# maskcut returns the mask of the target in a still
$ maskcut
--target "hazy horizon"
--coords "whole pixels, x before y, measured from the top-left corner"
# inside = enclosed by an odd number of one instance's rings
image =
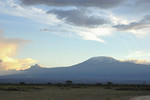
[[[85,70],[89,68],[92,70],[94,70],[95,68],[92,66],[97,66],[96,70],[94,71],[96,72],[90,72],[92,73],[96,73],[98,71],[100,72],[101,70],[105,70],[104,73],[105,73],[106,70],[106,72],[107,74],[107,68],[108,64],[110,66],[109,70],[111,70],[110,73],[110,74],[114,72],[113,71],[115,68],[117,71],[119,68],[119,72],[121,72],[125,70],[130,70],[130,68],[136,70],[136,72],[131,72],[135,74],[136,74],[138,69],[139,69],[139,66],[141,66],[140,68],[140,72],[144,74],[143,72],[148,71],[150,71],[147,68],[149,67],[150,69],[150,63],[146,61],[142,60],[133,59],[123,60],[119,60],[112,57],[104,56],[95,56],[97,57],[92,57],[88,59],[84,60],[86,61],[79,62],[75,64],[68,66],[61,66],[53,67],[43,66],[38,64],[34,64],[30,66],[23,69],[13,69],[1,70],[0,76],[14,75],[18,74],[18,75],[14,77],[18,78],[17,77],[25,72],[29,72],[28,71],[32,73],[31,76],[29,74],[25,74],[27,75],[26,77],[30,76],[30,78],[33,74],[34,78],[36,75],[34,76],[34,72],[35,72],[40,75],[43,73],[43,69],[50,70],[56,69],[60,69],[60,70],[56,71],[49,72],[49,74],[45,75],[47,76],[43,75],[46,77],[48,77],[51,73],[55,73],[55,74],[59,72],[59,73],[62,71],[60,71],[62,67],[63,68],[68,69],[73,68],[77,68],[77,73],[80,73],[80,69],[81,71],[83,67],[84,69]],[[125,68],[124,70],[122,66],[125,66]],[[76,67],[79,65],[81,67]],[[116,69],[116,66],[118,66],[118,68]],[[106,67],[106,69],[104,68],[102,67]],[[66,73],[65,71],[64,75]],[[144,70],[142,71],[143,68]],[[128,74],[130,73],[125,73]],[[134,64],[134,68],[133,66]],[[145,67],[146,69],[145,71]],[[116,71],[115,73],[117,73]],[[113,65],[114,64],[116,65]]]

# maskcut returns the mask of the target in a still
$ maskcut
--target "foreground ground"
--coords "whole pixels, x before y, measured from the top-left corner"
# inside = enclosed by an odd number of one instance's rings
[[[143,97],[133,98],[137,96],[150,95],[150,86],[144,86],[134,85],[129,86],[125,85],[126,86],[118,85],[63,85],[57,84],[59,85],[0,85],[0,100],[150,100],[150,99],[147,99],[148,97]],[[145,98],[146,98],[146,99],[142,99]],[[133,99],[130,99],[131,98]]]
[[[150,96],[139,96],[137,97],[132,98],[129,100],[150,100]]]

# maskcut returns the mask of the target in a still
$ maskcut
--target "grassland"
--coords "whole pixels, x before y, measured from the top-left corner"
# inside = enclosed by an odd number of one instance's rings
[[[33,84],[1,84],[0,87],[0,100],[127,100],[130,98],[135,96],[150,95],[150,86],[148,85],[82,85],[75,85],[57,84],[53,85],[49,84],[50,85],[40,84],[37,85]]]

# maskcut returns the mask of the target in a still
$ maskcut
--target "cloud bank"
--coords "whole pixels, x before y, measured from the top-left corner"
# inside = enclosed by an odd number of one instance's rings
[[[24,44],[25,43],[29,42],[29,41],[21,39],[17,39],[7,38],[3,36],[2,32],[0,32],[0,71],[4,71],[13,69],[18,70],[25,69],[27,68],[32,64],[36,62],[37,61],[30,58],[23,59],[19,59],[13,58],[17,52],[17,51],[19,48],[19,46]]]
[[[60,10],[54,9],[52,10],[51,10],[47,12],[48,14],[51,13],[56,14],[58,19],[63,20],[65,20],[65,22],[70,24],[78,26],[91,27],[98,27],[96,26],[102,25],[108,23],[108,21],[104,19],[99,17],[100,16],[90,16],[89,12],[90,14],[90,12],[84,9],[80,9],[66,10]]]
[[[67,37],[67,33],[68,33],[68,37],[73,36],[80,38],[84,40],[90,40],[100,42],[105,42],[105,41],[102,36],[114,36],[115,38],[114,34],[127,33],[127,35],[131,34],[132,36],[133,34],[137,37],[142,38],[146,36],[149,32],[150,22],[149,13],[148,9],[150,2],[149,0],[6,0],[6,2],[4,1],[0,1],[1,8],[0,6],[0,12],[7,14],[11,14],[10,15],[23,17],[39,23],[39,26],[43,26],[42,27],[38,29],[42,32],[48,32],[51,34],[55,34],[59,36],[63,36]],[[67,29],[68,30],[69,28],[69,31],[63,31]],[[20,1],[21,2],[16,2],[16,1]],[[58,26],[61,25],[60,27]],[[122,31],[124,32],[119,32]]]
[[[145,17],[144,15],[144,18],[138,22],[132,22],[126,25],[124,24],[122,24],[114,26],[116,28],[119,30],[133,30],[145,28],[150,28],[150,15],[146,15]]]
[[[27,5],[45,5],[49,6],[64,7],[69,6],[84,7],[91,7],[106,8],[111,8],[115,7],[124,2],[124,0],[20,0],[22,4]]]
[[[129,62],[137,64],[145,64],[150,65],[150,61],[141,59],[137,59],[131,58],[127,60],[120,60],[123,62]]]

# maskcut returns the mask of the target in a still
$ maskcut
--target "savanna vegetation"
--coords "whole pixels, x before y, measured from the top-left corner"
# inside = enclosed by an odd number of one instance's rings
[[[130,100],[128,99],[135,96],[150,95],[150,85],[140,84],[135,85],[121,84],[123,85],[117,84],[113,84],[112,82],[108,82],[105,84],[98,83],[96,84],[73,84],[73,82],[69,80],[64,84],[59,83],[55,84],[48,83],[46,84],[27,84],[23,82],[21,82],[18,84],[0,84],[0,100]]]

